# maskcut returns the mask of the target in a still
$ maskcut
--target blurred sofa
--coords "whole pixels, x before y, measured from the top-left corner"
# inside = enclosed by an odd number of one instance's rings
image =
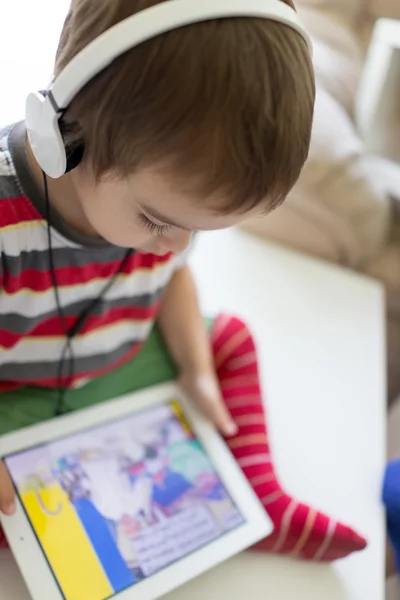
[[[400,18],[400,0],[297,0],[297,7],[314,41],[314,61],[317,84],[315,115],[309,158],[298,182],[284,205],[266,218],[252,220],[244,226],[247,230],[293,248],[378,278],[385,284],[388,294],[388,336],[389,398],[395,397],[400,391],[400,210],[396,201],[389,197],[385,183],[385,176],[376,157],[369,155],[355,124],[355,103],[360,79],[372,30],[377,17]]]
[[[400,458],[400,396],[392,405],[389,412],[388,427],[388,458],[391,460]],[[394,575],[388,578],[386,596],[386,600],[400,600],[400,577]],[[394,570],[394,566],[393,561],[388,561],[388,568],[390,572]]]

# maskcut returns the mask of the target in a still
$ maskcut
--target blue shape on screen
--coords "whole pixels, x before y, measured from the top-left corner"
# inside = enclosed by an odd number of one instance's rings
[[[165,471],[165,476],[160,484],[155,483],[153,487],[153,500],[161,506],[165,507],[169,506],[192,488],[191,483],[186,480],[183,476],[167,468]]]
[[[136,579],[124,561],[118,549],[111,533],[109,525],[105,519],[99,513],[91,501],[86,498],[80,498],[74,501],[74,507],[95,551],[96,554],[115,592],[118,592],[136,583]]]
[[[222,501],[226,496],[226,494],[225,489],[221,483],[217,483],[214,487],[207,495],[207,499],[209,500],[216,501]]]

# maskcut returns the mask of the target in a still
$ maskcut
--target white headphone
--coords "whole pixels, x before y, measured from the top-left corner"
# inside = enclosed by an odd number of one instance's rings
[[[59,120],[76,94],[93,78],[123,53],[147,40],[166,32],[196,22],[233,17],[255,17],[268,19],[282,23],[297,31],[303,37],[312,55],[312,43],[296,12],[280,0],[166,0],[126,19],[107,30],[76,55],[55,80],[46,94],[38,93],[30,93],[26,101],[26,125],[29,141],[36,160],[44,172],[52,178],[59,178],[72,167],[68,164],[66,151],[59,124]]]

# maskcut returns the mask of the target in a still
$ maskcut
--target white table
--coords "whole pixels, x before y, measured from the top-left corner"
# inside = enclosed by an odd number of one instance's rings
[[[385,458],[385,415],[384,300],[381,287],[370,280],[288,252],[241,233],[232,231],[204,235],[199,240],[193,258],[205,311],[213,313],[222,309],[241,315],[252,327],[258,340],[269,416],[270,436],[279,474],[287,489],[301,498],[355,526],[369,538],[370,544],[367,550],[330,566],[309,564],[275,556],[246,554],[236,558],[168,596],[165,600],[243,600],[266,600],[384,600],[384,519],[379,497]],[[0,554],[0,600],[28,600],[28,595],[9,552]]]

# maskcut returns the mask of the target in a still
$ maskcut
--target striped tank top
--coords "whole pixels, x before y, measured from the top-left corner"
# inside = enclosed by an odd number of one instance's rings
[[[59,364],[65,345],[65,326],[70,329],[88,304],[97,298],[122,263],[126,250],[80,234],[68,227],[56,210],[52,208],[51,227],[54,269],[64,321],[60,318],[51,277],[44,198],[31,173],[26,156],[24,123],[19,124],[0,130],[0,392],[26,385],[53,387],[59,386]],[[148,336],[154,322],[161,294],[175,270],[183,264],[185,257],[171,253],[161,257],[133,252],[124,265],[111,288],[97,304],[71,343],[73,350],[73,375],[68,384],[75,387],[122,364],[134,356]]]

